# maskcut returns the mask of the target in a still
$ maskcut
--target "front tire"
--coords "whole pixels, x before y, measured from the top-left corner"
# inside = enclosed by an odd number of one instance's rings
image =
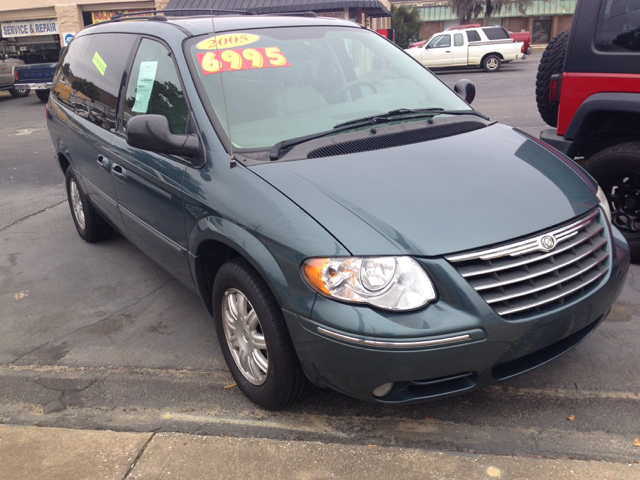
[[[251,401],[266,409],[278,410],[295,401],[307,393],[311,386],[304,374],[298,360],[280,308],[269,288],[257,271],[245,259],[235,259],[221,266],[216,276],[212,293],[214,320],[219,343],[227,365],[239,388]]]
[[[494,54],[490,54],[482,59],[482,68],[487,72],[497,72],[501,68],[502,60],[499,56]]]
[[[634,263],[640,263],[640,142],[629,142],[604,149],[593,156],[584,164],[584,168],[590,173],[599,184],[607,197],[611,211],[613,224],[619,228],[629,243],[631,250],[631,258]]]
[[[9,91],[10,95],[15,98],[22,98],[28,96],[30,92],[30,88],[13,87],[9,89]]]
[[[92,243],[107,239],[112,236],[114,229],[95,209],[91,204],[88,198],[82,190],[76,177],[73,173],[71,167],[68,167],[65,175],[68,200],[73,220],[80,237],[88,243]]]
[[[49,98],[50,90],[48,89],[44,90],[36,90],[36,96],[43,102],[47,102]]]

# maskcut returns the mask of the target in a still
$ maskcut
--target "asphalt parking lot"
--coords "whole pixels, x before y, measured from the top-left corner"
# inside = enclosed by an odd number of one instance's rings
[[[274,413],[255,408],[234,386],[220,353],[211,319],[198,298],[156,265],[120,235],[100,244],[84,244],[76,232],[66,202],[62,174],[53,159],[53,150],[46,126],[44,106],[33,93],[20,100],[0,91],[0,423],[136,431],[163,431],[249,437],[331,441],[340,443],[390,445],[484,453],[600,459],[622,462],[640,461],[640,448],[632,446],[640,430],[640,267],[633,265],[624,290],[607,321],[586,341],[556,361],[487,390],[432,403],[395,407],[364,403],[330,391],[319,391],[284,412]],[[488,116],[537,136],[545,126],[536,111],[534,93],[538,53],[521,62],[506,64],[500,72],[489,74],[479,70],[457,70],[437,73],[450,87],[460,78],[470,78],[478,87],[474,107]]]

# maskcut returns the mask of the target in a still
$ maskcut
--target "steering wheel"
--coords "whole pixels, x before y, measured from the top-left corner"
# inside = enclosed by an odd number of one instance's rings
[[[373,94],[377,94],[377,87],[372,82],[365,80],[354,80],[344,85],[340,88],[329,98],[328,103],[333,103],[341,94],[350,89],[356,86],[360,86],[360,85],[369,87],[373,93]]]

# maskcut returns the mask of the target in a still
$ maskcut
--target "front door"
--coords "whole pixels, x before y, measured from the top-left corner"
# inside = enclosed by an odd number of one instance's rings
[[[434,37],[423,49],[422,58],[422,64],[428,67],[445,67],[453,65],[453,53],[450,34],[445,34]]]
[[[144,114],[153,114],[166,116],[174,134],[187,134],[189,111],[176,68],[169,50],[159,42],[144,37],[140,44],[129,76],[124,103],[122,130],[113,138],[114,162],[111,170],[116,189],[119,207],[130,239],[148,255],[185,284],[189,285],[192,281],[187,254],[187,242],[182,185],[186,164],[183,159],[142,150],[129,146],[125,139],[127,122],[134,116]]]

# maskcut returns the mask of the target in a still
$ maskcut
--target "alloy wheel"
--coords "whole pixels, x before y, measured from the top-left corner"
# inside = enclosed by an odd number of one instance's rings
[[[605,192],[609,202],[612,218],[612,223],[625,233],[640,234],[640,175],[632,173],[623,173],[607,183]]]
[[[267,348],[263,330],[255,310],[245,295],[239,290],[232,288],[225,292],[222,306],[223,326],[227,344],[237,367],[245,378],[253,385],[262,385],[267,379],[269,364]]]
[[[71,202],[75,218],[78,224],[83,231],[85,228],[85,217],[84,213],[83,204],[80,196],[80,192],[74,179],[71,179],[70,184],[70,190]]]

